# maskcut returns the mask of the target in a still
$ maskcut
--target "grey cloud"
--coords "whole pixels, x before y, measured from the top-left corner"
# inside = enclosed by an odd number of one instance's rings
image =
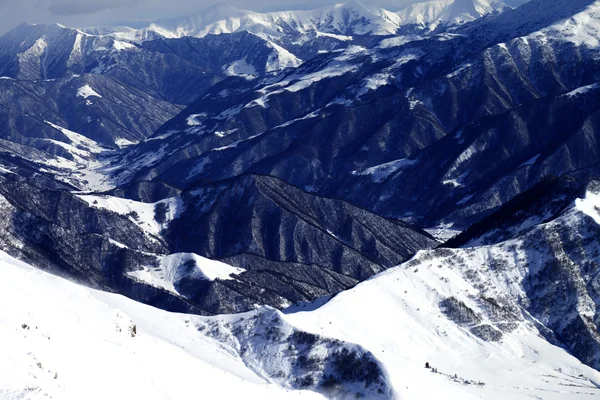
[[[48,10],[52,15],[61,16],[68,16],[95,13],[104,10],[125,7],[129,7],[135,5],[140,2],[137,0],[107,0],[79,1],[75,2],[71,0],[46,0],[39,2],[38,6]]]

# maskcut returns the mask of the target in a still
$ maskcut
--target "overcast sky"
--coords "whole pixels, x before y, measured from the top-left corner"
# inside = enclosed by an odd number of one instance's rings
[[[219,2],[219,0],[0,0],[0,34],[4,33],[22,22],[39,23],[53,23],[58,22],[68,26],[79,27],[100,24],[107,24],[135,20],[153,20],[166,17],[174,17],[200,11]],[[230,0],[225,3],[238,7],[258,11],[314,8],[329,4],[343,2],[343,0],[246,0]],[[396,11],[417,0],[368,0],[364,3],[376,4],[391,10]]]

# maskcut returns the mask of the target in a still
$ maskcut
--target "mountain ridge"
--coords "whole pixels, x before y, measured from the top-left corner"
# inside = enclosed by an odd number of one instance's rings
[[[393,12],[357,1],[336,4],[311,10],[283,11],[260,13],[236,8],[223,3],[216,5],[189,17],[168,19],[151,23],[145,28],[112,27],[88,28],[90,32],[108,34],[124,39],[135,41],[142,41],[158,37],[176,38],[184,36],[202,37],[208,34],[231,33],[242,30],[271,37],[279,37],[286,34],[304,34],[310,31],[341,35],[392,35],[398,33],[404,25],[414,25],[426,30],[434,30],[439,24],[451,25],[474,20],[484,15],[499,13],[511,7],[499,0],[437,0],[414,5],[397,12]]]

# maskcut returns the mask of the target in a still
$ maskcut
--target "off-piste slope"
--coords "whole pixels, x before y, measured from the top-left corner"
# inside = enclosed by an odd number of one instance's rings
[[[379,362],[361,347],[303,333],[285,322],[280,313],[272,309],[262,309],[250,314],[217,319],[209,319],[180,314],[172,314],[140,304],[126,298],[89,289],[43,272],[19,261],[2,252],[0,256],[0,331],[2,338],[0,345],[0,398],[5,399],[103,399],[107,398],[186,399],[193,395],[215,398],[240,399],[246,398],[277,399],[295,399],[354,398],[358,391],[368,398],[393,399],[395,395]],[[345,370],[353,365],[368,367],[364,370]]]
[[[598,395],[600,388],[600,373],[576,360],[598,369],[600,357],[600,339],[598,324],[600,249],[597,238],[600,231],[600,192],[597,182],[592,182],[581,196],[548,222],[531,227],[513,238],[494,245],[422,251],[414,259],[340,294],[316,310],[296,312],[285,317],[294,325],[311,332],[360,343],[379,357],[389,372],[391,381],[398,389],[401,398],[481,398],[492,399],[537,397],[546,399],[585,398]],[[426,361],[437,370],[424,369]]]

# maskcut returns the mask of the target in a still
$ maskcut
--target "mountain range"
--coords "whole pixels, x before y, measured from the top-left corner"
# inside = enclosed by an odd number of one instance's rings
[[[219,4],[192,16],[152,22],[146,26],[142,23],[132,23],[135,27],[126,26],[111,26],[86,29],[91,33],[111,35],[124,40],[143,41],[160,38],[203,37],[210,34],[234,33],[242,31],[246,31],[266,37],[277,38],[302,35],[314,32],[344,40],[345,36],[376,35],[394,35],[410,26],[417,30],[434,30],[441,25],[453,25],[477,19],[483,16],[497,14],[511,7],[507,4],[519,4],[525,1],[475,0],[439,0],[415,4],[396,12],[355,1],[327,6],[312,10],[258,13],[233,7],[226,4]]]
[[[600,3],[591,0],[508,2],[489,0],[453,0],[418,3],[396,12],[352,2],[306,11],[258,13],[220,5],[186,18],[127,26],[70,28],[59,25],[22,25],[0,38],[0,318],[7,358],[0,360],[0,371],[13,371],[7,384],[0,382],[0,398],[134,398],[112,363],[133,369],[160,353],[178,369],[164,377],[155,361],[133,375],[129,384],[145,388],[148,398],[185,398],[195,388],[189,371],[197,369],[229,398],[256,396],[344,399],[447,398],[590,398],[600,391],[600,189],[598,144]],[[97,390],[72,365],[90,365],[97,360],[93,370],[115,385]]]

